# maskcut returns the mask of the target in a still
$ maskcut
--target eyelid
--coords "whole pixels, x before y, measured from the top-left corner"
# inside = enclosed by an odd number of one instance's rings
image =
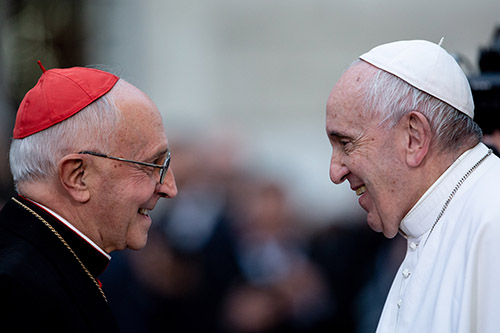
[[[152,161],[148,163],[157,164],[162,164],[167,156],[168,152],[168,150],[166,150],[161,152],[160,152],[151,157],[148,161]]]
[[[329,135],[329,137],[333,140],[341,141],[342,140],[351,140],[351,137],[350,137],[345,134],[334,131],[331,131]]]
[[[157,156],[153,157],[149,159],[148,158],[148,163],[155,164],[159,164],[157,163],[160,159],[160,156]]]
[[[340,144],[340,145],[345,146],[347,144],[352,143],[352,139],[348,137],[339,135],[332,139],[334,140]]]
[[[167,158],[168,156],[169,150],[167,150],[157,155],[157,159],[156,157],[155,162],[157,164],[163,164]]]

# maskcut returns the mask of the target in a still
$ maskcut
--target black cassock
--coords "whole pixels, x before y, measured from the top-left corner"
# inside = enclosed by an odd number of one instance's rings
[[[7,202],[0,212],[0,332],[118,332],[117,324],[109,306],[96,284],[97,277],[106,267],[110,260],[86,241],[50,214],[35,204],[21,197],[15,197]],[[87,273],[71,251],[41,219],[49,223],[62,237],[87,269]],[[88,274],[92,274],[95,281]]]

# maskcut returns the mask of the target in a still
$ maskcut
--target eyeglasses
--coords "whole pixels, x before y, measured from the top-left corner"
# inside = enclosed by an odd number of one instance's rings
[[[78,153],[81,154],[86,154],[101,157],[107,158],[120,161],[137,164],[140,165],[152,167],[161,169],[160,170],[160,179],[159,183],[162,184],[167,173],[168,168],[169,168],[171,157],[170,151],[167,151],[167,155],[163,165],[143,162],[125,159],[123,158],[110,156],[103,154],[95,152],[89,151],[82,151]]]

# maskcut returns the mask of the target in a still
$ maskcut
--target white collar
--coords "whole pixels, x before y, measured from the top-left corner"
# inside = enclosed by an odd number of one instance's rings
[[[460,179],[482,156],[487,153],[488,149],[483,143],[480,143],[473,148],[463,153],[432,185],[424,194],[406,215],[401,222],[400,229],[410,238],[418,238],[431,229],[435,219],[447,198]]]

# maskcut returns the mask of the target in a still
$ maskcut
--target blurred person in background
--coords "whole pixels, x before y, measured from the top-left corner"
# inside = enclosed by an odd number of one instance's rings
[[[173,174],[169,167],[170,153],[160,113],[155,105],[142,91],[114,75],[100,70],[80,67],[46,70],[41,66],[43,73],[36,85],[26,94],[18,110],[10,152],[10,165],[17,194],[7,202],[0,214],[0,323],[2,330],[21,332],[47,331],[56,332],[116,332],[118,328],[98,279],[110,260],[109,253],[127,248],[140,249],[146,244],[148,231],[152,221],[149,214],[160,198],[170,198],[178,194]]]
[[[402,260],[400,242],[396,240],[389,240],[377,233],[373,233],[367,225],[364,219],[355,218],[339,221],[332,221],[330,226],[318,230],[310,240],[309,251],[311,259],[319,266],[327,283],[332,300],[328,317],[326,319],[325,325],[330,331],[363,333],[374,332],[383,306],[384,298],[387,294],[396,271]]]
[[[241,277],[234,281],[226,298],[223,310],[223,321],[225,330],[229,332],[309,332],[324,329],[333,310],[333,299],[326,279],[318,264],[311,260],[308,251],[309,238],[303,227],[292,214],[286,193],[280,185],[265,179],[256,179],[244,184],[242,190],[235,194],[238,198],[234,208],[237,218],[232,219],[235,238],[235,252]]]
[[[407,239],[406,255],[392,284],[377,328],[377,332],[497,332],[496,312],[500,307],[499,299],[500,287],[495,278],[500,272],[498,262],[500,226],[500,212],[497,201],[497,189],[500,185],[500,160],[481,142],[482,136],[481,130],[473,120],[474,108],[470,86],[465,75],[454,59],[439,45],[425,41],[415,40],[384,44],[364,54],[348,68],[333,88],[327,103],[326,129],[332,148],[330,175],[332,181],[338,185],[347,179],[359,198],[359,203],[367,212],[367,222],[371,228],[389,238],[395,237],[398,232]]]
[[[479,65],[480,72],[469,76],[475,107],[475,121],[481,128],[483,132],[483,142],[492,149],[497,156],[500,156],[500,21],[494,29],[490,45],[480,48],[478,65]]]

